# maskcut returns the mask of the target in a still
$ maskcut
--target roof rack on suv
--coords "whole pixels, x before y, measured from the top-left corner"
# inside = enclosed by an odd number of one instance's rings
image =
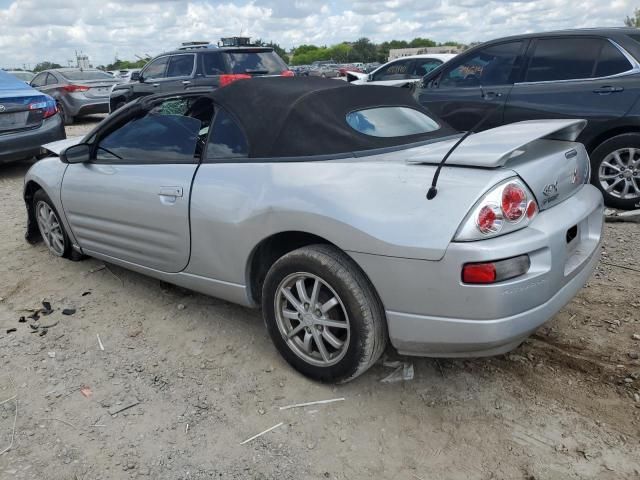
[[[217,46],[213,45],[209,42],[205,41],[194,41],[192,42],[183,42],[180,47],[179,46],[177,50],[186,50],[204,48],[217,48]]]
[[[222,47],[239,47],[252,46],[250,37],[239,37],[222,37],[218,45]]]

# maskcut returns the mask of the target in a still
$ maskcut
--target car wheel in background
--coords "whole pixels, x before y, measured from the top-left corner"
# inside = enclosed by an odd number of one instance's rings
[[[613,208],[626,209],[640,208],[640,133],[627,133],[613,137],[599,145],[591,154],[592,174],[591,182],[602,191],[606,205]]]
[[[372,285],[352,259],[335,247],[327,245],[311,245],[288,253],[275,262],[267,274],[263,288],[262,301],[263,313],[269,333],[275,345],[287,362],[300,372],[313,379],[328,382],[346,382],[360,375],[376,362],[385,349],[387,340],[387,327],[383,307]]]
[[[39,190],[34,194],[33,201],[33,211],[39,231],[45,244],[53,255],[60,257],[72,258],[72,248],[71,243],[64,229],[64,227],[56,210],[49,198],[43,190]]]
[[[68,114],[61,103],[58,103],[58,109],[62,119],[63,119],[64,125],[72,125],[74,122],[74,117],[69,116]]]

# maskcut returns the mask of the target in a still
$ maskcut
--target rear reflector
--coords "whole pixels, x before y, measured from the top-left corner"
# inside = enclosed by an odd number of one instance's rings
[[[530,259],[528,255],[523,255],[493,262],[477,263],[468,263],[463,266],[462,273],[462,282],[469,284],[491,284],[517,277],[526,274],[530,267]]]
[[[251,75],[245,74],[224,74],[219,76],[219,87],[225,87],[238,80],[247,79],[252,79]]]
[[[77,85],[69,84],[71,85],[66,85],[62,87],[62,89],[68,92],[83,92],[87,91],[91,88],[90,87],[81,85]]]

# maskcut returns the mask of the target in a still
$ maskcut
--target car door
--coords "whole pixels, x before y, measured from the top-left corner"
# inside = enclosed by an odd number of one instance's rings
[[[160,90],[163,92],[178,91],[192,87],[192,83],[195,70],[195,54],[178,54],[169,56],[169,59],[166,74],[166,78],[160,82]]]
[[[592,138],[605,128],[606,124],[625,115],[640,94],[640,87],[636,75],[624,75],[633,72],[633,66],[623,51],[615,44],[604,37],[548,37],[536,39],[531,45],[527,67],[521,82],[514,85],[505,110],[505,123],[526,120],[548,118],[584,118],[589,122],[578,140]]]
[[[80,247],[90,255],[96,254],[165,272],[179,272],[187,266],[190,254],[190,237],[189,204],[191,184],[199,162],[199,157],[213,113],[213,108],[209,98],[195,105],[202,97],[187,96],[177,99],[159,100],[148,110],[131,114],[114,126],[108,124],[90,140],[92,154],[89,162],[69,165],[63,178],[61,200],[72,231]]]
[[[399,59],[390,63],[381,67],[371,74],[370,83],[377,85],[393,86],[399,83],[403,83],[412,78],[412,74],[414,62],[414,59]]]
[[[143,68],[140,74],[140,81],[133,84],[131,100],[143,96],[160,93],[162,83],[166,81],[166,74],[169,56],[162,56],[153,60]]]
[[[418,100],[454,128],[461,131],[466,131],[477,125],[480,120],[489,114],[479,130],[489,129],[502,124],[505,103],[515,81],[520,76],[527,41],[516,40],[489,45],[462,55],[448,62],[446,66],[434,73],[432,78],[428,74],[422,86],[416,91]]]

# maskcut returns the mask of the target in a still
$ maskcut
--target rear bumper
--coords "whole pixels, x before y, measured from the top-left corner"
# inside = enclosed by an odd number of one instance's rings
[[[39,154],[41,151],[41,145],[66,138],[64,127],[60,114],[54,116],[44,120],[39,128],[0,135],[0,163],[4,163],[19,160],[26,159]]]
[[[77,96],[68,95],[67,97],[62,99],[63,106],[68,114],[73,117],[87,115],[105,113],[109,113],[109,96],[97,99],[93,99],[81,98]]]
[[[514,348],[541,325],[550,319],[571,300],[587,281],[599,259],[603,206],[601,194],[596,188],[586,184],[581,190],[561,204],[543,212],[526,229],[489,240],[464,243],[451,243],[441,261],[427,261],[352,254],[371,279],[385,306],[391,342],[402,354],[448,357],[478,356],[499,354]],[[464,263],[498,260],[528,253],[531,260],[530,271],[521,277],[491,285],[468,285],[461,282],[461,270]],[[567,244],[567,230],[578,225],[578,237]]]

